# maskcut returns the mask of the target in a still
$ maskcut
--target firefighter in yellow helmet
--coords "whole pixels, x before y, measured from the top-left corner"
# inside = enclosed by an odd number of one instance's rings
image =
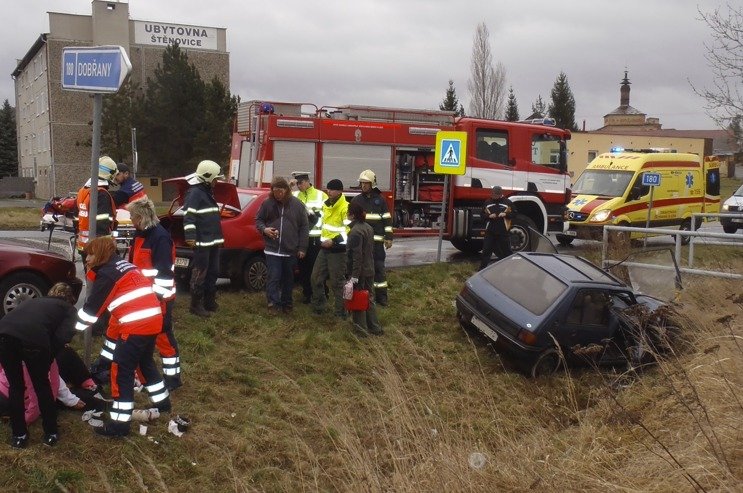
[[[374,235],[374,284],[376,303],[382,306],[388,306],[387,281],[385,267],[386,254],[385,250],[391,248],[393,237],[392,218],[385,199],[376,185],[376,174],[371,170],[363,170],[358,178],[362,192],[351,201],[362,207],[366,214],[366,222],[373,227]]]
[[[187,182],[191,185],[186,193],[183,207],[185,211],[183,226],[186,245],[193,248],[192,269],[190,283],[191,299],[190,312],[198,316],[208,318],[218,307],[216,300],[216,283],[219,273],[219,248],[224,243],[219,206],[216,201],[213,190],[217,179],[224,177],[218,164],[214,161],[204,160],[199,163],[196,172],[187,176]]]

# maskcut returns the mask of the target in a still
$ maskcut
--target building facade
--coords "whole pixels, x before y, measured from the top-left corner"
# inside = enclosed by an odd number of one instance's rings
[[[62,195],[78,189],[90,174],[93,106],[91,94],[61,90],[61,62],[63,47],[121,45],[126,50],[133,67],[130,77],[144,89],[148,77],[152,77],[166,47],[177,42],[198,70],[203,80],[207,81],[216,76],[225,86],[229,88],[229,54],[226,49],[226,29],[130,19],[129,4],[124,2],[92,0],[92,15],[83,15],[49,12],[49,32],[40,35],[12,73],[15,83],[19,176],[35,178],[35,194],[40,197]]]

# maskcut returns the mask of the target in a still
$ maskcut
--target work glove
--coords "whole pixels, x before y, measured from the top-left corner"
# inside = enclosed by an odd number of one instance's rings
[[[385,249],[390,249],[392,246],[392,240],[384,240],[384,245]]]

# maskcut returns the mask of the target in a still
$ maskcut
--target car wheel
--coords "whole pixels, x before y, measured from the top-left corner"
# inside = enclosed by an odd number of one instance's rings
[[[522,214],[516,214],[513,219],[510,231],[509,230],[511,247],[512,252],[530,251],[531,246],[529,228],[536,230],[536,224],[528,217]]]
[[[253,291],[260,291],[265,289],[267,278],[267,267],[264,256],[253,256],[246,261],[243,271],[243,282],[246,288]]]
[[[722,226],[724,232],[729,234],[733,234],[736,233],[737,229],[738,229],[736,225],[728,223],[728,224],[723,223]]]
[[[557,234],[556,236],[557,240],[560,245],[566,246],[570,245],[573,241],[574,237],[566,235],[561,234]]]
[[[474,239],[466,238],[468,239],[454,239],[450,241],[455,248],[464,253],[471,254],[475,254],[479,253],[482,249],[483,241]]]
[[[557,349],[551,348],[542,352],[529,370],[529,375],[533,378],[554,374],[560,366],[561,359]]]
[[[48,282],[38,275],[31,273],[17,273],[7,276],[0,284],[0,298],[2,301],[2,308],[0,311],[0,317],[13,310],[24,301],[30,299],[45,296],[49,288]]]

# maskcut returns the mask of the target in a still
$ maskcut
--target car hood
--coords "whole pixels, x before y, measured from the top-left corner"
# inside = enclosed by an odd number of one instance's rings
[[[726,200],[724,201],[724,205],[731,206],[735,206],[739,208],[743,207],[743,196],[737,195],[733,195]]]
[[[579,212],[584,214],[589,215],[597,208],[614,208],[620,201],[622,197],[605,197],[601,196],[580,194],[573,197],[571,201],[567,206],[569,211]]]
[[[221,181],[217,181],[214,188],[214,194],[215,198],[218,203],[233,207],[239,210],[240,204],[237,191],[237,187],[231,183]],[[185,177],[165,179],[163,183],[175,188],[178,192],[178,204],[182,205],[187,190],[190,186]]]
[[[0,253],[15,253],[34,254],[54,257],[59,258],[64,260],[68,260],[67,258],[55,252],[32,247],[25,246],[21,244],[9,243],[0,243]]]

